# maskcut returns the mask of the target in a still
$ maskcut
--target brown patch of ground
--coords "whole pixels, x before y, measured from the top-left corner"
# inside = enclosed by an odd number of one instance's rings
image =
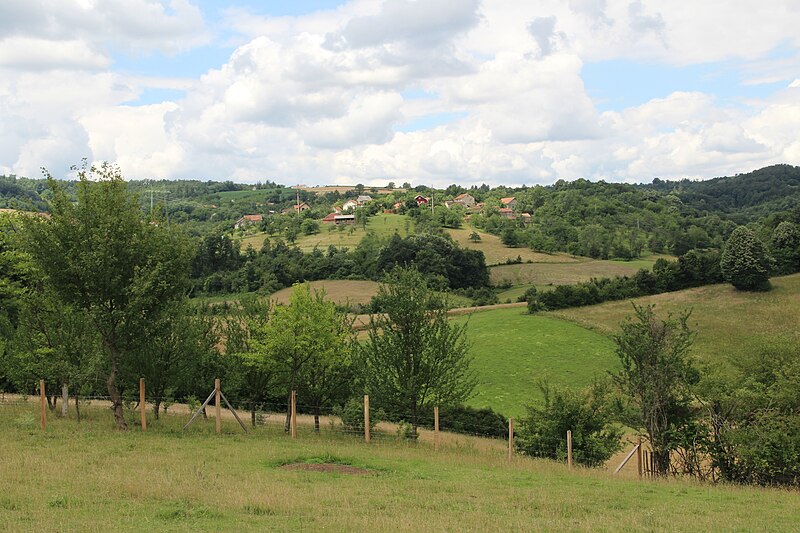
[[[334,473],[349,475],[369,475],[374,473],[373,471],[363,468],[332,463],[293,463],[282,466],[281,468],[286,470]]]

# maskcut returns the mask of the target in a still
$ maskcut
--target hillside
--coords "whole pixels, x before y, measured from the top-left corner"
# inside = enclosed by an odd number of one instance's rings
[[[674,194],[686,205],[699,210],[718,211],[729,213],[739,210],[763,207],[782,209],[789,209],[800,204],[800,167],[783,164],[770,166],[750,172],[729,177],[722,177],[701,181],[682,180],[677,182],[656,180],[648,187],[661,192],[669,192]]]
[[[747,293],[738,291],[726,284],[709,286],[635,299],[638,305],[654,303],[658,313],[676,313],[688,309],[692,310],[690,324],[697,332],[695,354],[703,360],[725,365],[728,359],[767,347],[776,339],[784,337],[800,343],[800,274],[771,279],[774,289],[766,293]],[[616,332],[620,323],[633,312],[629,301],[617,301],[593,306],[569,309],[548,313],[544,316],[564,319],[607,335]]]

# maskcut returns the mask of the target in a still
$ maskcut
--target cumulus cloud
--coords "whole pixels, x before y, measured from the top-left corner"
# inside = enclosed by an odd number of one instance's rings
[[[82,158],[117,160],[128,176],[262,180],[267,178],[289,183],[384,183],[389,180],[436,184],[539,183],[578,178],[636,181],[658,177],[710,176],[739,172],[774,162],[800,163],[800,95],[796,75],[800,7],[791,1],[776,2],[757,12],[722,0],[710,0],[687,9],[679,0],[575,0],[508,3],[504,0],[352,0],[337,7],[297,17],[269,17],[236,7],[224,10],[225,38],[236,47],[225,61],[193,80],[133,78],[113,71],[115,53],[178,54],[212,39],[202,11],[187,0],[5,1],[0,10],[0,172],[36,175],[40,166],[65,168]],[[740,66],[752,80],[783,81],[783,89],[764,97],[730,104],[711,93],[680,91],[624,109],[599,112],[584,86],[582,72],[586,63],[611,59],[683,65],[725,60]],[[180,87],[186,96],[168,102],[133,106],[143,86]],[[777,59],[769,57],[779,44],[791,52]],[[417,131],[399,131],[411,122],[419,125]],[[425,125],[429,116],[445,119]]]

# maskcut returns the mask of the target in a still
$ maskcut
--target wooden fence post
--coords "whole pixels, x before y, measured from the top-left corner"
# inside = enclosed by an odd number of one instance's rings
[[[291,433],[292,439],[297,439],[297,430],[296,397],[296,391],[292,390],[291,393]]]
[[[568,468],[571,469],[572,467],[572,434],[571,430],[567,430],[567,450]]]
[[[435,451],[438,451],[439,445],[439,409],[438,405],[434,407],[434,443]]]
[[[370,423],[369,400],[369,396],[364,394],[364,436],[366,444],[370,444],[371,439],[370,428]]]
[[[513,453],[514,428],[513,422],[513,418],[509,418],[509,430],[508,453],[508,459],[511,460]]]
[[[642,450],[641,445],[642,447],[642,440],[639,436],[637,443],[637,463],[638,475],[641,480],[643,473],[643,457]]]
[[[216,431],[217,435],[221,433],[221,400],[220,393],[221,389],[220,384],[220,380],[218,377],[215,381],[215,414],[216,422],[215,420]]]
[[[46,429],[46,401],[45,382],[42,378],[40,381],[40,419],[41,429],[44,430]]]
[[[145,379],[140,377],[139,386],[139,401],[140,407],[141,429],[143,432],[146,431],[146,425],[147,427],[146,418],[145,393]]]

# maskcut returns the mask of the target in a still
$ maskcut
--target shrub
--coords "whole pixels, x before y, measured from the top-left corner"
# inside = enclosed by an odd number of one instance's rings
[[[601,466],[615,453],[621,449],[622,430],[612,425],[612,411],[606,399],[605,389],[599,384],[580,392],[557,388],[551,389],[546,383],[539,385],[544,395],[544,405],[529,405],[527,416],[520,421],[515,446],[518,451],[526,455],[563,461],[567,459],[566,433],[569,429],[572,433],[573,449],[573,459],[576,463],[592,467]]]
[[[364,434],[364,405],[359,399],[353,398],[346,402],[343,406],[336,406],[333,411],[334,415],[340,417],[343,426],[346,432],[357,434]],[[370,409],[370,430],[372,431],[378,423],[386,418],[385,415],[381,409]]]

